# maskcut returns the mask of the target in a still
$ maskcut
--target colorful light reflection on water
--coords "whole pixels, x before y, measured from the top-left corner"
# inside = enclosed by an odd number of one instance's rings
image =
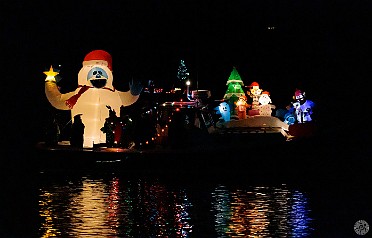
[[[305,237],[309,236],[312,230],[310,226],[312,220],[309,216],[310,211],[308,206],[307,197],[302,193],[296,190],[292,191],[285,187],[252,187],[248,189],[239,189],[231,190],[224,186],[219,186],[213,191],[212,195],[213,199],[211,211],[214,215],[215,219],[215,227],[218,237]]]
[[[169,186],[156,179],[146,179],[142,178],[130,179],[125,179],[113,175],[108,179],[84,177],[44,183],[39,190],[39,213],[42,221],[40,225],[40,237],[78,237],[82,236],[99,237],[189,237],[204,234],[196,234],[204,229],[193,229],[202,226],[214,224],[213,237],[304,237],[311,233],[311,223],[310,212],[306,195],[300,191],[288,189],[285,185],[278,187],[264,187],[232,188],[222,185],[217,185],[209,190],[201,197],[190,196],[189,187],[177,186]],[[204,203],[209,200],[209,209],[211,220],[202,225],[198,219],[205,210],[200,211],[192,205]],[[190,193],[195,195],[195,190]],[[197,200],[203,199],[203,202]]]
[[[82,236],[99,237],[164,237],[174,234],[178,237],[187,237],[192,230],[192,226],[189,223],[189,214],[188,210],[191,206],[186,194],[182,191],[172,191],[168,190],[161,184],[156,182],[152,183],[140,180],[132,181],[121,181],[118,177],[114,177],[110,180],[82,178],[81,181],[70,181],[63,183],[58,183],[50,184],[40,189],[39,213],[43,221],[40,228],[42,237],[78,237]]]

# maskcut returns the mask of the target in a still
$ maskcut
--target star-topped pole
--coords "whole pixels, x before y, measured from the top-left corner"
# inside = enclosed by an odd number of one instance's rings
[[[45,81],[49,81],[56,82],[55,76],[59,74],[59,72],[54,71],[53,67],[52,66],[51,64],[49,71],[44,71],[43,73],[47,76],[45,80]]]

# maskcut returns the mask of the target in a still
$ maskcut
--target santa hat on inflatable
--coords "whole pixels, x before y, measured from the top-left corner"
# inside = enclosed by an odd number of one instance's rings
[[[248,87],[253,88],[251,87],[255,86],[259,87],[259,84],[256,82],[252,82],[250,86]]]
[[[303,93],[301,90],[297,89],[296,88],[295,95],[295,96],[299,96],[304,94]]]
[[[103,50],[93,50],[85,56],[83,64],[84,66],[84,62],[93,61],[98,61],[98,62],[102,61],[107,63],[107,67],[112,71],[112,59],[111,55],[107,52]]]
[[[107,52],[103,50],[93,50],[86,55],[83,62],[83,66],[86,64],[102,64],[106,65],[112,72],[112,59],[111,55]],[[65,101],[65,104],[71,109],[73,108],[77,101],[83,93],[85,93],[89,88],[89,87],[85,85],[80,88],[80,89],[77,94],[74,95]]]

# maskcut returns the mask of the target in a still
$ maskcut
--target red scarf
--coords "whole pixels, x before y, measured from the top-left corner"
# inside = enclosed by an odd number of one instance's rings
[[[87,91],[89,88],[93,88],[92,86],[82,85],[84,86],[79,85],[78,87],[81,87],[77,94],[74,95],[65,101],[65,104],[71,109],[73,108],[77,101],[83,93]],[[105,89],[109,90],[113,92],[116,90],[105,87],[102,88]]]

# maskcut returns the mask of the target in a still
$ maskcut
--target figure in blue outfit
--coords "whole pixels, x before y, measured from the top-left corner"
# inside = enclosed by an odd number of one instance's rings
[[[295,103],[293,103],[293,106],[295,110],[296,119],[298,123],[305,123],[310,122],[314,119],[312,119],[313,110],[316,104],[312,101],[307,99],[305,93],[298,89],[295,92]]]
[[[292,125],[296,123],[303,123],[312,122],[313,120],[312,116],[313,114],[313,110],[315,107],[315,103],[312,101],[306,98],[305,92],[302,91],[298,89],[296,89],[295,94],[292,99],[296,100],[290,104],[292,105],[286,106],[286,110],[282,110],[287,112],[284,115],[284,122],[288,124],[288,125]]]

